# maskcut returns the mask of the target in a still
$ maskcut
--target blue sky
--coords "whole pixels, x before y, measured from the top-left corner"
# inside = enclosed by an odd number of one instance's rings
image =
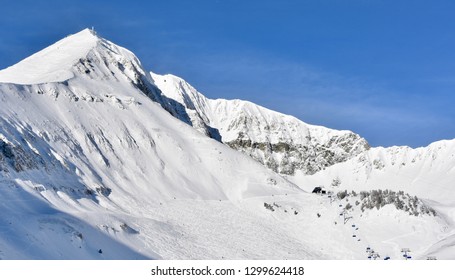
[[[408,145],[414,147],[426,145],[437,140],[455,138],[455,55],[455,1],[426,1],[418,0],[400,1],[358,0],[268,1],[222,0],[164,1],[64,1],[36,1],[17,0],[1,2],[0,33],[0,68],[4,69],[69,34],[93,26],[100,35],[134,52],[146,68],[158,73],[172,73],[185,79],[210,98],[246,99],[275,110],[296,116],[306,122],[338,129],[348,129],[360,134],[374,146]]]

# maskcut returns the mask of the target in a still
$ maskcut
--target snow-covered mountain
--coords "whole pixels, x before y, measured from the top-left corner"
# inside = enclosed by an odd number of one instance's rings
[[[343,188],[363,176],[350,177],[351,169],[390,186],[397,181],[381,179],[380,172],[392,174],[404,168],[401,159],[406,158],[406,168],[411,168],[415,157],[416,167],[408,172],[431,170],[435,177],[453,178],[452,158],[436,147],[430,152],[419,151],[397,152],[392,166],[393,149],[370,149],[364,139],[353,133],[308,125],[292,117],[283,115],[244,101],[208,100],[182,80],[170,75],[162,76],[146,72],[135,55],[87,30],[67,37],[11,67],[0,71],[0,231],[0,259],[122,259],[155,258],[180,259],[263,258],[362,259],[367,257],[365,247],[373,247],[382,254],[396,258],[401,257],[400,246],[412,247],[415,257],[424,258],[430,253],[443,258],[455,258],[448,248],[453,244],[454,212],[448,203],[450,192],[437,203],[413,198],[404,193],[387,195],[387,203],[379,203],[381,207],[361,209],[361,205],[371,205],[370,196],[357,197],[353,193],[345,197],[315,195],[302,190],[317,185],[324,185],[335,176],[339,176]],[[454,150],[449,143],[443,149]],[[410,205],[411,213],[401,204]],[[435,212],[429,210],[428,205],[435,206]],[[289,175],[285,178],[274,171]],[[364,188],[371,190],[374,183]],[[235,149],[252,156],[254,160]]]
[[[70,254],[64,249],[49,252],[35,235],[36,242],[31,249],[15,248],[11,251],[1,249],[8,257],[91,257],[88,246],[94,246],[89,239],[78,237],[85,220],[93,227],[114,235],[130,233],[118,227],[138,216],[146,224],[148,213],[173,200],[198,200],[235,201],[255,196],[300,192],[295,186],[250,159],[211,139],[204,136],[173,117],[145,94],[137,80],[150,80],[135,56],[128,51],[98,37],[87,29],[62,40],[14,66],[0,72],[0,96],[2,104],[0,108],[0,154],[2,201],[10,197],[22,202],[1,210],[3,219],[12,221],[0,243],[8,244],[10,236],[20,236],[24,231],[28,234],[40,228],[67,227],[70,237],[81,243],[87,242],[85,249]],[[55,210],[43,215],[40,208],[45,201],[50,203],[49,209],[55,208],[76,216],[81,220],[72,223]],[[146,257],[156,257],[159,250],[154,248],[133,254],[103,253],[103,257],[130,257],[142,254]],[[21,212],[23,204],[31,211],[41,214],[13,219],[9,214]],[[22,219],[32,220],[30,228],[23,228]],[[159,230],[173,232],[172,224]],[[152,238],[151,234],[138,237]],[[160,224],[151,218],[150,223]],[[136,235],[130,234],[135,243]],[[44,66],[50,61],[52,66]]]
[[[337,163],[344,162],[369,149],[367,141],[351,131],[340,131],[307,124],[291,116],[282,114],[265,108],[249,102],[240,100],[208,99],[181,78],[171,75],[160,75],[151,73],[154,82],[165,96],[182,106],[185,110],[181,112],[195,128],[207,135],[224,143],[233,148],[250,156],[274,171],[283,174],[292,175],[297,171],[301,171],[307,174],[313,174]]]

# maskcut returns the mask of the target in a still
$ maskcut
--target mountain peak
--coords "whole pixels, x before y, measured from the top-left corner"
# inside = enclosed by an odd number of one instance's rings
[[[91,29],[87,28],[84,29],[74,34],[72,34],[63,39],[69,39],[73,40],[84,39],[89,40],[93,39],[97,40],[101,39],[97,34],[93,27]]]
[[[48,47],[28,57],[16,64],[0,71],[0,82],[22,84],[33,84],[64,81],[72,78],[75,74],[71,71],[71,67],[81,58],[86,57],[89,52],[97,46],[102,39],[96,35],[95,31],[87,28],[79,32],[68,36],[62,39]]]

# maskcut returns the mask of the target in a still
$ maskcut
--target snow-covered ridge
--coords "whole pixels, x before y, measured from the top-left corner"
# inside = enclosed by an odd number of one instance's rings
[[[320,126],[310,125],[303,122],[294,117],[276,112],[247,101],[218,99],[214,100],[207,98],[184,80],[173,75],[160,75],[151,73],[154,82],[164,95],[178,103],[185,109],[182,113],[188,116],[193,126],[200,131],[205,134],[219,140],[237,150],[241,151],[255,159],[274,171],[284,174],[294,174],[297,169],[309,174],[313,174],[334,164],[345,161],[369,149],[367,141],[351,131],[342,131],[330,129]]]

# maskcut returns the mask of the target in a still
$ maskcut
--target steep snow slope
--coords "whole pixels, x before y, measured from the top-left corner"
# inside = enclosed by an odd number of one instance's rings
[[[294,119],[245,102],[210,101],[198,95],[185,101],[162,95],[158,86],[165,91],[158,78],[144,71],[138,59],[130,52],[87,30],[66,38],[14,66],[0,72],[0,204],[0,258],[69,259],[205,258],[314,259],[365,259],[365,246],[373,246],[385,254],[399,258],[398,246],[410,246],[423,258],[427,248],[439,248],[451,242],[451,220],[449,216],[436,217],[424,214],[415,217],[391,207],[363,212],[354,207],[349,213],[359,226],[360,241],[354,238],[351,225],[343,222],[339,212],[347,205],[345,201],[333,201],[327,197],[305,193],[295,185],[246,156],[204,135],[237,141],[240,132],[247,134],[253,146],[270,141],[274,159],[284,165],[284,159],[299,162],[298,158],[287,152],[286,141],[293,141],[292,147],[310,144],[314,157],[304,158],[307,163],[315,162],[312,172],[339,161],[343,161],[366,148],[364,140],[348,132],[339,132],[304,124]],[[191,102],[195,108],[207,106],[207,110],[187,110]],[[252,129],[263,133],[256,135]],[[236,112],[231,119],[229,112]],[[204,133],[197,132],[190,124]]]
[[[338,131],[319,126],[309,125],[293,117],[275,112],[249,102],[240,100],[225,100],[221,99],[213,100],[206,98],[184,80],[172,75],[160,75],[151,73],[154,82],[165,96],[183,106],[184,110],[180,112],[189,116],[190,122],[196,129],[213,138],[219,140],[233,148],[250,156],[276,172],[290,175],[299,170],[307,174],[313,174],[336,163],[343,162],[369,149],[368,143],[358,135],[349,131]]]

